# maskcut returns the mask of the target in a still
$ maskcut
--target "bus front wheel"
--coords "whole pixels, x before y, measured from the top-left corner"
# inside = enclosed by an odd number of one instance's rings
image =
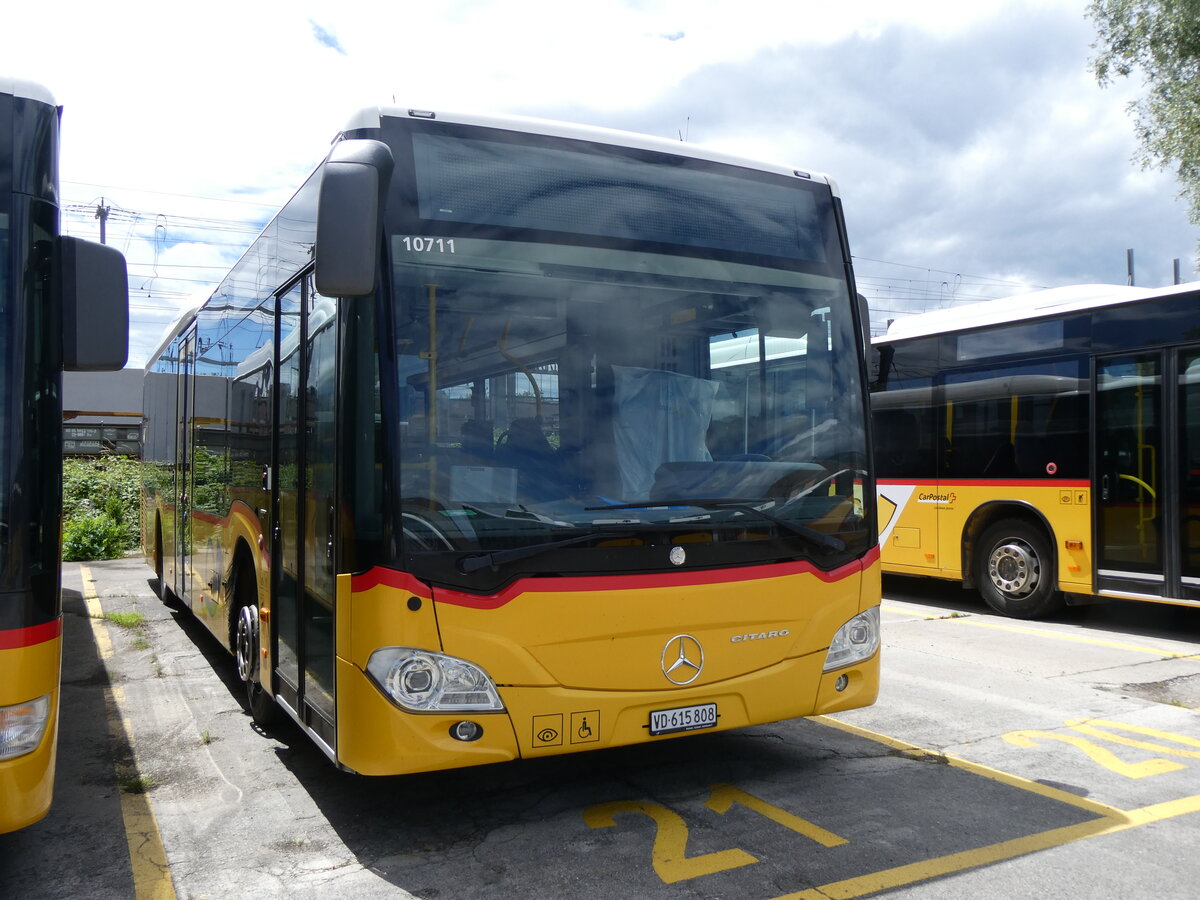
[[[1050,544],[1045,534],[1040,528],[1020,519],[1006,519],[995,523],[985,531],[980,541],[977,561],[976,582],[984,599],[990,607],[1007,616],[1025,619],[1033,619],[1053,613],[1063,606],[1062,596],[1055,588]]]

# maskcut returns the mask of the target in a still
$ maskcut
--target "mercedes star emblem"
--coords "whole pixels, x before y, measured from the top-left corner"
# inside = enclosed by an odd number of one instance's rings
[[[686,633],[671,638],[665,646],[662,655],[662,670],[667,679],[677,685],[686,685],[696,680],[702,671],[704,663],[703,649],[696,638]]]

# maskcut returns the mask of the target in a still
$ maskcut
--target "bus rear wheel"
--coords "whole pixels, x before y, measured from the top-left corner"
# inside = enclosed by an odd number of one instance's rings
[[[157,583],[156,592],[159,598],[164,605],[171,607],[178,605],[173,593],[167,586],[165,580],[165,567],[162,532],[161,524],[156,523],[155,532],[154,555],[154,569]]]
[[[262,686],[260,658],[260,627],[257,600],[257,592],[252,571],[245,565],[239,565],[235,582],[236,586],[235,601],[239,604],[233,641],[238,675],[245,686],[249,710],[256,724],[267,728],[280,720],[279,707]]]
[[[980,541],[976,569],[976,582],[986,603],[1000,613],[1014,618],[1031,619],[1049,615],[1063,607],[1062,595],[1055,588],[1050,544],[1043,530],[1021,519],[1004,519],[987,528]]]

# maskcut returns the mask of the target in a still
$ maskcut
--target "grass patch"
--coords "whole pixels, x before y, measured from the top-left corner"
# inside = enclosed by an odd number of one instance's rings
[[[128,612],[110,612],[105,614],[106,619],[123,628],[134,628],[142,626],[145,622],[145,618],[141,613],[130,611]]]
[[[142,794],[146,793],[153,788],[158,786],[158,783],[148,776],[139,774],[120,778],[119,784],[122,791],[129,794]]]

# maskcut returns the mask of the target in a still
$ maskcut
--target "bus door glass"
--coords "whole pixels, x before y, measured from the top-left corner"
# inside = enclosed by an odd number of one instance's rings
[[[309,279],[280,296],[276,472],[274,497],[277,519],[275,556],[282,564],[275,567],[274,608],[278,676],[283,697],[301,717],[301,721],[330,746],[334,747],[334,489],[336,388],[335,373],[337,331],[334,301],[316,295]]]
[[[299,489],[302,381],[301,324],[302,313],[301,290],[298,285],[278,298],[278,332],[275,393],[276,439],[272,480],[273,530],[272,559],[279,562],[272,567],[273,620],[276,672],[280,681],[279,690],[290,705],[298,711],[300,637],[299,618],[299,587],[303,548],[301,493]]]
[[[317,295],[310,282],[306,295],[305,337],[304,448],[306,522],[303,607],[305,696],[306,703],[323,713],[328,724],[334,722],[334,575],[336,506],[334,499],[337,395],[335,373],[337,354],[336,306],[334,301]]]
[[[1161,353],[1146,353],[1096,360],[1096,455],[1094,495],[1097,499],[1096,520],[1097,589],[1149,596],[1163,596],[1165,585],[1163,528],[1166,521],[1163,508],[1167,498],[1162,438],[1163,368]]]
[[[1179,381],[1179,468],[1181,479],[1179,520],[1180,518],[1180,537],[1181,597],[1200,601],[1200,349],[1193,348],[1181,352],[1178,365]]]
[[[192,530],[191,512],[194,487],[193,467],[194,453],[193,421],[194,417],[194,380],[196,345],[196,334],[193,330],[181,338],[179,354],[179,378],[177,384],[177,408],[178,413],[176,450],[177,474],[175,482],[178,488],[175,522],[176,591],[181,601],[190,605],[191,582]]]

